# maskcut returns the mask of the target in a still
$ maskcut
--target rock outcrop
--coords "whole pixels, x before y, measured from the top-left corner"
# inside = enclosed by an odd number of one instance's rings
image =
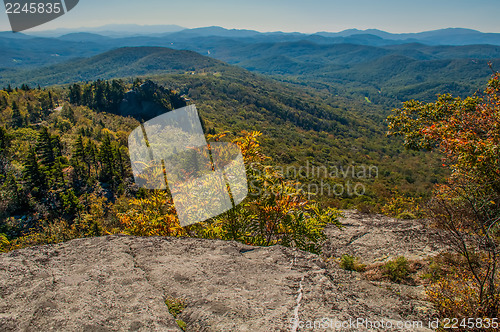
[[[318,331],[333,331],[334,322],[365,319],[375,322],[424,321],[423,328],[413,328],[412,331],[428,331],[426,323],[431,313],[430,305],[423,300],[421,294],[424,289],[387,283],[386,285],[365,280],[357,273],[340,269],[334,260],[294,249],[278,246],[263,248],[251,247],[235,242],[182,238],[110,236],[98,238],[77,239],[66,243],[35,247],[0,255],[0,331],[181,331],[177,320],[186,323],[186,331],[306,331],[308,324],[324,320]],[[372,218],[369,225],[364,225],[365,216],[350,213],[344,223],[356,225],[346,227],[346,230],[328,229],[330,241],[325,245],[325,253],[332,255],[353,249],[357,254],[362,246],[356,232],[366,226],[363,237],[369,239],[370,228],[374,232],[395,227],[393,236],[381,231],[380,234],[385,234],[385,240],[379,243],[379,254],[385,255],[385,246],[389,246],[388,254],[408,243],[394,242],[394,236],[404,239],[406,232],[413,234],[414,246],[408,245],[408,250],[419,245],[420,237],[414,235],[425,230],[408,226],[411,224],[380,217]],[[164,301],[168,298],[183,299],[186,308],[174,319]],[[349,326],[341,330],[350,331],[377,330],[373,328]],[[376,249],[370,247],[368,251],[376,257]],[[354,239],[347,227],[354,230]],[[376,239],[370,240],[376,248]],[[426,254],[432,254],[432,246]]]

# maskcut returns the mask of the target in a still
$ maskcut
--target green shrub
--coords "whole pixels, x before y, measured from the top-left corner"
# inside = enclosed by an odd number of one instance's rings
[[[181,330],[184,331],[186,331],[187,325],[184,321],[180,320],[176,320],[176,322]]]
[[[366,265],[360,263],[358,257],[356,257],[351,255],[345,254],[341,256],[340,267],[345,270],[351,271],[362,272],[366,269]]]
[[[432,258],[434,259],[431,259],[430,263],[426,269],[425,274],[424,272],[421,276],[422,279],[426,279],[434,283],[438,281],[440,279],[445,275],[445,272],[442,265],[438,262],[436,258]]]
[[[185,308],[185,301],[181,299],[169,297],[165,300],[165,304],[167,305],[169,312],[175,317],[173,318],[177,318],[178,315],[182,313],[182,312]]]
[[[384,274],[385,276],[389,277],[390,280],[394,282],[400,282],[407,278],[409,274],[409,265],[407,259],[403,256],[401,256],[396,259],[392,260],[388,262],[383,266]]]

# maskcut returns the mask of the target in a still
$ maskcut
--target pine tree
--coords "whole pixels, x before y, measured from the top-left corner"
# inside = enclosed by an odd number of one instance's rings
[[[13,101],[12,104],[12,120],[11,122],[13,127],[17,128],[18,127],[22,127],[23,123],[23,118],[21,114],[20,110],[16,101]]]
[[[10,138],[8,134],[6,129],[2,127],[0,127],[0,155],[5,156],[7,153],[8,148],[10,145]]]
[[[69,89],[69,99],[71,104],[80,105],[81,105],[82,101],[82,90],[80,85],[78,84],[73,84]]]
[[[55,160],[54,147],[51,136],[46,127],[42,127],[39,135],[37,145],[37,149],[41,158],[41,164],[46,167],[50,170],[54,164]]]
[[[55,108],[53,98],[53,96],[50,90],[48,93],[49,107],[49,109],[52,110]]]
[[[99,149],[99,159],[101,167],[100,177],[103,182],[109,182],[113,180],[114,170],[114,162],[113,149],[109,135],[106,135]]]
[[[96,177],[98,174],[98,170],[97,149],[96,145],[90,140],[89,140],[87,144],[85,146],[85,159],[89,166],[89,174],[90,172],[91,166],[93,166],[95,173]]]
[[[46,178],[44,173],[42,171],[38,162],[36,152],[34,148],[30,147],[27,157],[24,163],[24,177],[27,186],[30,191],[32,191],[35,196],[47,188]]]
[[[10,202],[11,208],[15,211],[22,211],[26,207],[28,203],[25,195],[23,195],[23,192],[13,172],[8,172],[5,176],[5,181],[3,181],[3,185],[1,187],[2,191],[6,192],[6,196]]]
[[[74,149],[73,158],[74,158],[79,161],[84,162],[85,152],[84,144],[83,143],[83,139],[82,135],[79,135],[76,140],[74,145]]]
[[[70,121],[73,125],[77,122],[75,117],[75,113],[72,107],[70,106],[64,106],[62,111],[61,114]]]
[[[77,196],[76,197],[74,190],[70,189],[65,192],[61,193],[60,198],[62,202],[62,207],[63,213],[67,214],[68,215],[72,218],[76,216],[76,214],[80,211],[82,207]]]
[[[53,109],[53,103],[50,96],[47,93],[43,92],[40,95],[39,100],[40,104],[43,114],[48,115],[50,110]]]
[[[34,123],[38,122],[40,119],[40,114],[37,112],[35,110],[32,104],[28,102],[26,106],[28,117],[29,122]]]
[[[63,155],[63,146],[59,136],[55,135],[51,135],[51,142],[54,150],[54,154],[56,158],[58,157],[62,157]]]
[[[84,181],[87,181],[90,176],[90,169],[91,167],[86,156],[85,145],[84,147],[83,139],[81,135],[79,135],[76,140],[73,146],[73,152],[71,160],[75,173],[76,179]]]
[[[105,85],[103,81],[98,80],[95,84],[93,109],[94,108],[97,110],[102,112],[107,111],[106,108],[105,89]]]
[[[51,172],[51,178],[52,184],[54,188],[63,188],[65,185],[65,183],[63,171],[63,166],[59,160],[56,160],[56,161],[53,166]]]
[[[85,85],[83,88],[81,103],[83,105],[90,107],[92,107],[93,101],[93,90],[91,85]]]
[[[119,146],[115,146],[114,149],[113,153],[114,159],[116,162],[116,169],[115,173],[118,178],[118,182],[122,182],[125,176],[124,157],[123,159],[122,153]]]

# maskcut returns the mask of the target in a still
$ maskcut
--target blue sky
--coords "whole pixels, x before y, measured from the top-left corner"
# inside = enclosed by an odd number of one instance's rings
[[[250,1],[236,0],[184,0],[180,1],[158,0],[80,0],[79,5],[63,17],[39,27],[34,30],[46,30],[58,28],[74,28],[86,26],[99,26],[107,24],[139,24],[143,25],[174,24],[190,28],[216,25],[228,28],[253,29],[260,31],[294,31],[305,32],[330,31],[334,32],[350,28],[366,29],[375,28],[391,32],[416,32],[451,27],[471,28],[485,32],[500,32],[500,22],[497,17],[500,12],[500,0],[341,0],[254,0]],[[0,30],[10,30],[6,14],[3,9],[0,15]]]

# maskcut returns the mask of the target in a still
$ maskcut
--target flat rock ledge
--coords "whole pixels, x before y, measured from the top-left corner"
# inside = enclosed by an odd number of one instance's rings
[[[423,321],[425,327],[409,329],[413,331],[429,331],[425,326],[432,312],[430,304],[421,299],[422,288],[401,285],[377,283],[365,280],[355,272],[345,271],[329,261],[313,254],[281,246],[267,247],[252,247],[233,242],[187,238],[110,236],[106,237],[79,239],[60,244],[28,248],[0,255],[0,331],[181,331],[176,319],[186,323],[185,331],[311,331],[310,324],[322,322],[314,331],[373,331],[378,329],[364,326],[335,328],[334,322],[364,319],[377,322]],[[164,302],[168,298],[184,299],[185,309],[175,319]],[[355,232],[364,232],[365,223],[358,223]],[[410,330],[394,328],[390,331]]]

